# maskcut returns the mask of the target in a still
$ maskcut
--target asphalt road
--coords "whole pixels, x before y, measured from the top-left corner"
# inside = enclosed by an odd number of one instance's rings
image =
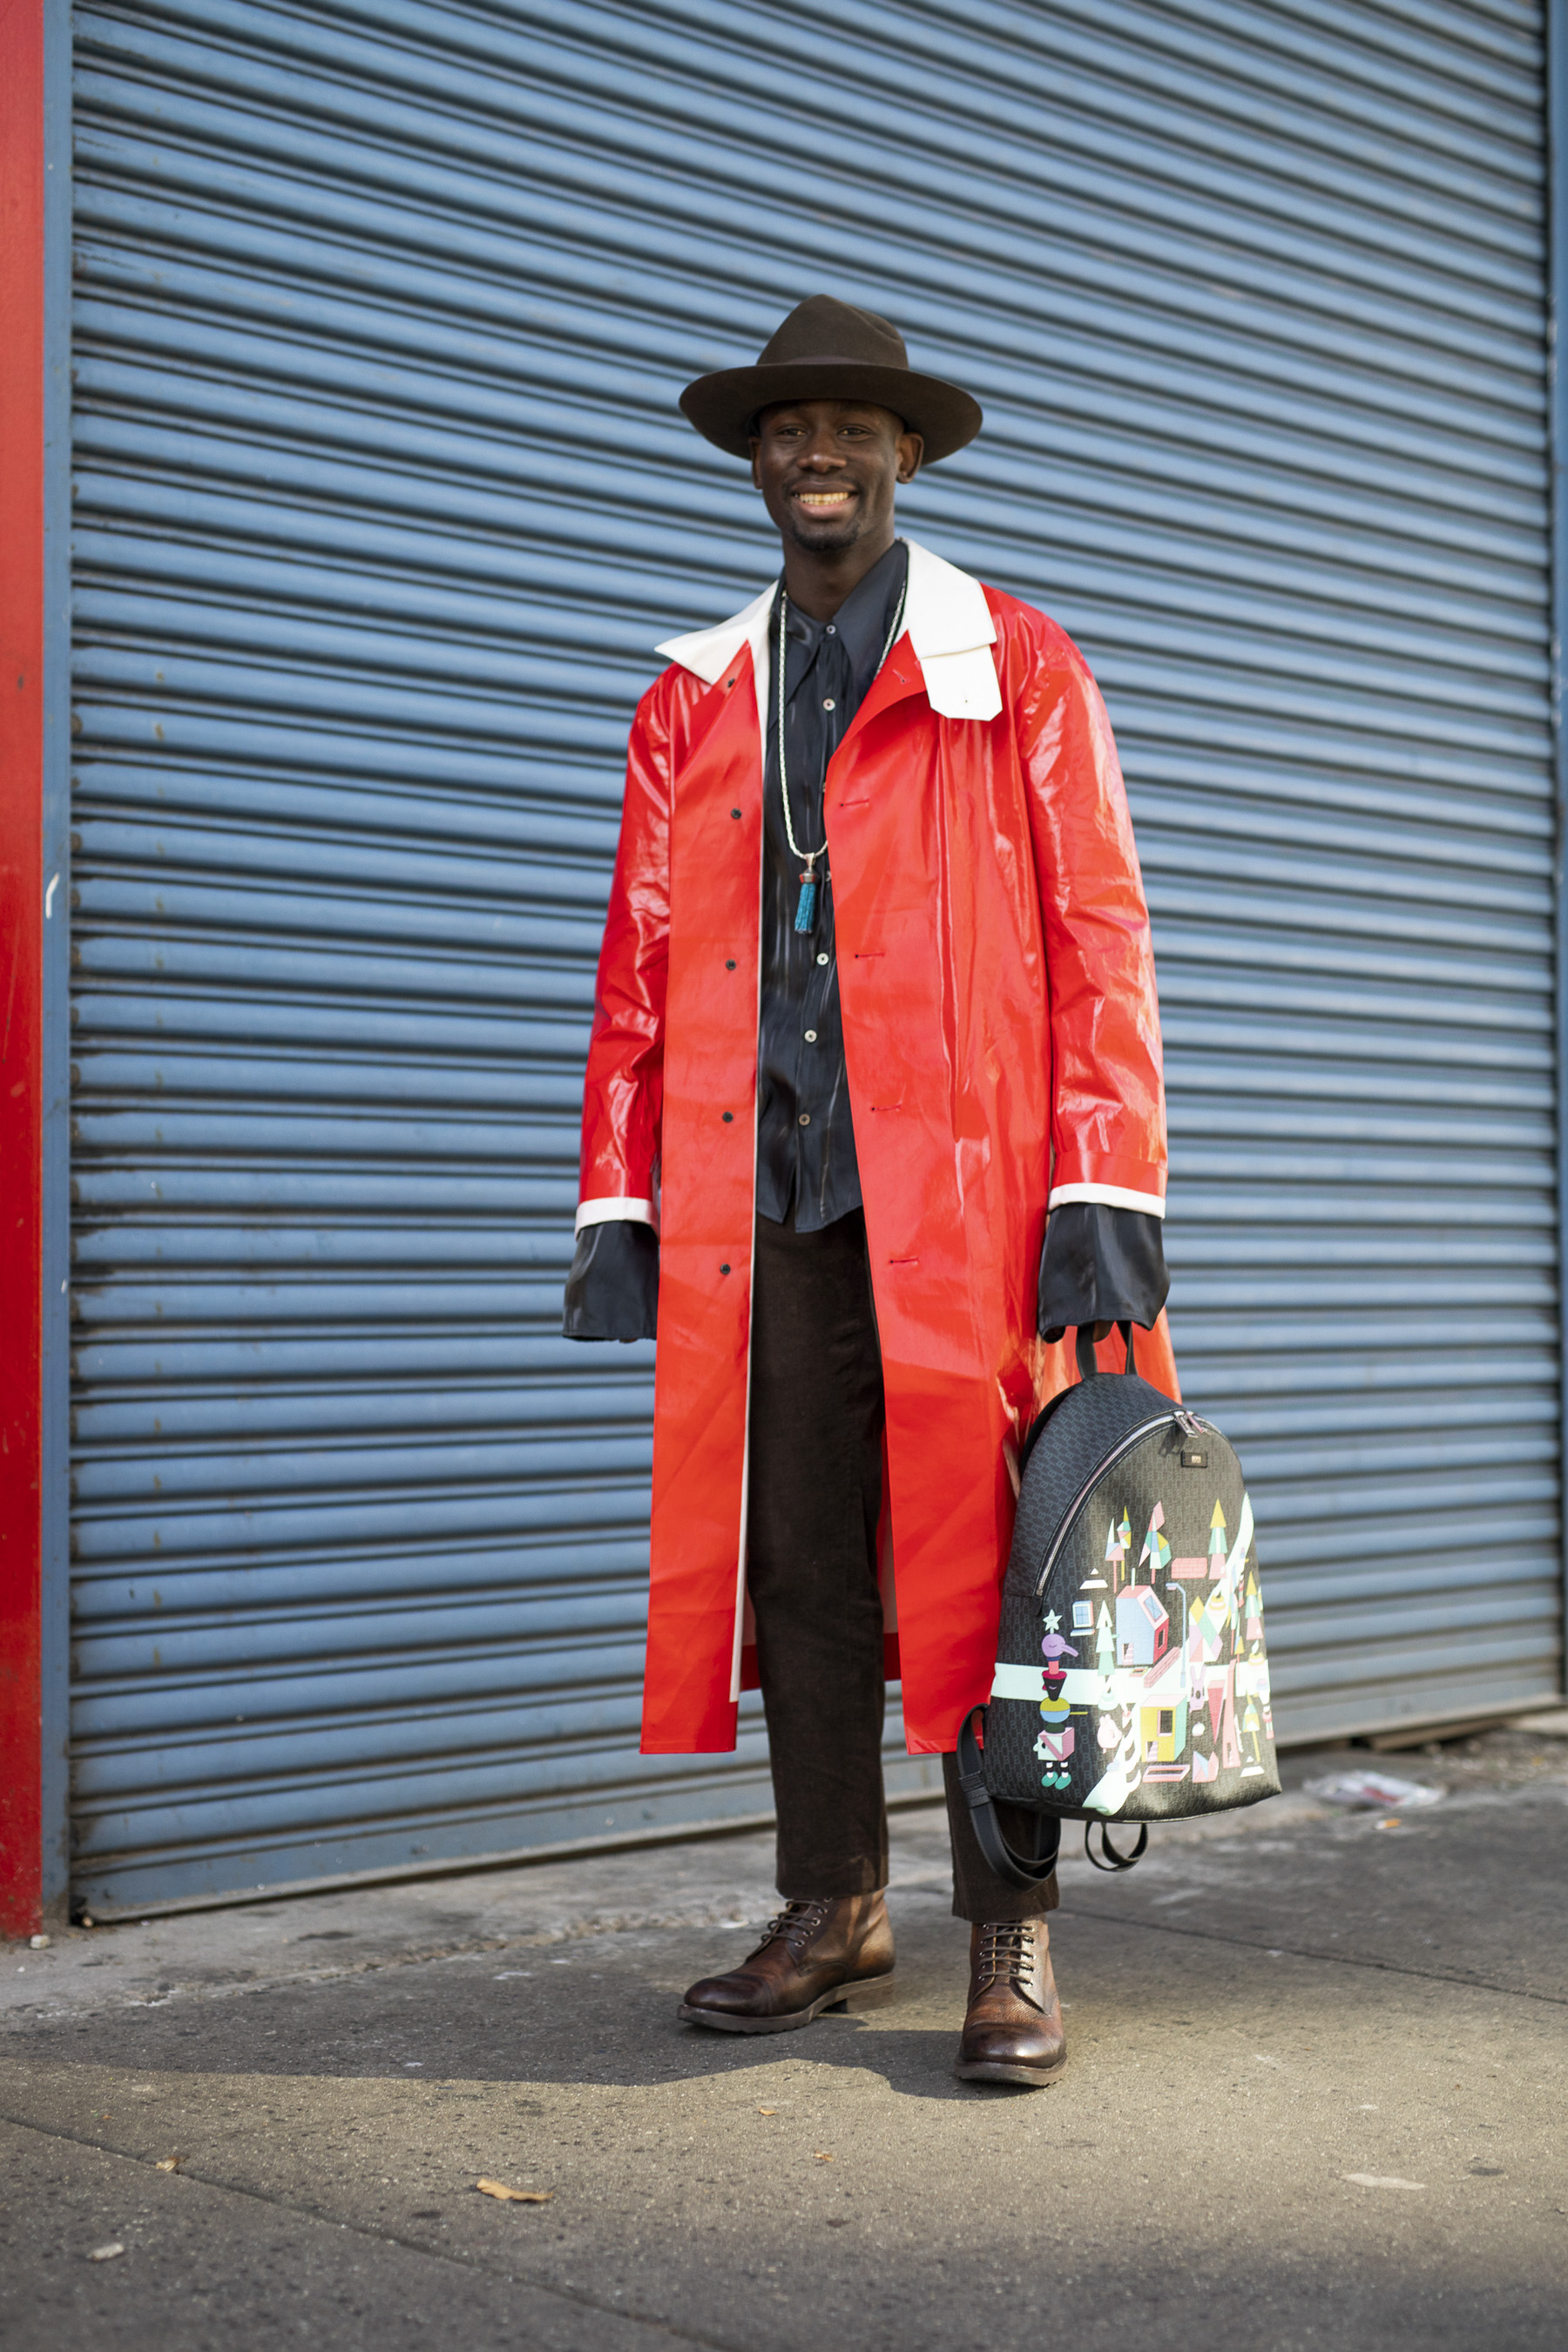
[[[756,2352],[847,2337],[868,2352],[1049,2343],[1107,2352],[1547,2352],[1568,2342],[1568,1743],[1509,1733],[1464,1754],[1384,1761],[1450,1791],[1429,1811],[1344,1817],[1297,1793],[1203,1833],[1168,1832],[1126,1881],[1068,1866],[1053,1935],[1071,2051],[1063,2081],[1039,2094],[957,2084],[949,2073],[963,2006],[966,1930],[949,1916],[940,1813],[898,1821],[893,1894],[901,1995],[888,2008],[763,2041],[701,2035],[673,2015],[687,1981],[741,1955],[770,1900],[767,1842],[749,1838],[77,1932],[41,1953],[0,1947],[0,2334],[8,2352],[271,2347],[314,2339],[352,2352],[709,2346]],[[475,2189],[487,2176],[549,2200],[505,2204]]]

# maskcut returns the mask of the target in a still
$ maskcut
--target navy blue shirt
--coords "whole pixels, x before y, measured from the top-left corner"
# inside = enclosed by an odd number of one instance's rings
[[[818,882],[814,926],[805,933],[795,928],[805,862],[789,848],[780,785],[778,604],[770,621],[770,677],[763,779],[764,829],[759,1034],[756,1210],[773,1222],[786,1222],[793,1205],[796,1231],[817,1231],[862,1204],[847,1081],[835,937],[832,882],[826,854],[815,862]],[[897,541],[825,625],[789,604],[784,618],[784,757],[794,834],[802,853],[823,847],[825,772],[879,669],[905,593],[908,550]]]

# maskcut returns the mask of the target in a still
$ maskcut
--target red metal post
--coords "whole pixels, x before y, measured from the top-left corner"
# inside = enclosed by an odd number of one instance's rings
[[[41,1584],[42,885],[44,714],[44,592],[45,0],[14,0],[0,8],[0,1935],[21,1936],[41,1926],[43,1890]]]

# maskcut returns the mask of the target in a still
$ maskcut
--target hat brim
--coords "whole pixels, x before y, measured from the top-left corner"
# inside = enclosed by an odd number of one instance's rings
[[[962,389],[907,369],[826,357],[721,371],[697,379],[681,394],[679,404],[687,418],[705,438],[726,453],[743,459],[750,457],[751,424],[760,410],[781,402],[822,399],[869,402],[889,409],[924,441],[923,463],[935,464],[967,445],[980,431],[984,419],[980,404]]]

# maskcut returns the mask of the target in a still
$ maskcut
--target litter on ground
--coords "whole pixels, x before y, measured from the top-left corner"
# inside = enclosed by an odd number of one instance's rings
[[[1380,1811],[1406,1811],[1437,1803],[1443,1801],[1444,1790],[1423,1783],[1408,1781],[1373,1769],[1325,1777],[1305,1784],[1305,1793],[1321,1801],[1345,1809]]]

